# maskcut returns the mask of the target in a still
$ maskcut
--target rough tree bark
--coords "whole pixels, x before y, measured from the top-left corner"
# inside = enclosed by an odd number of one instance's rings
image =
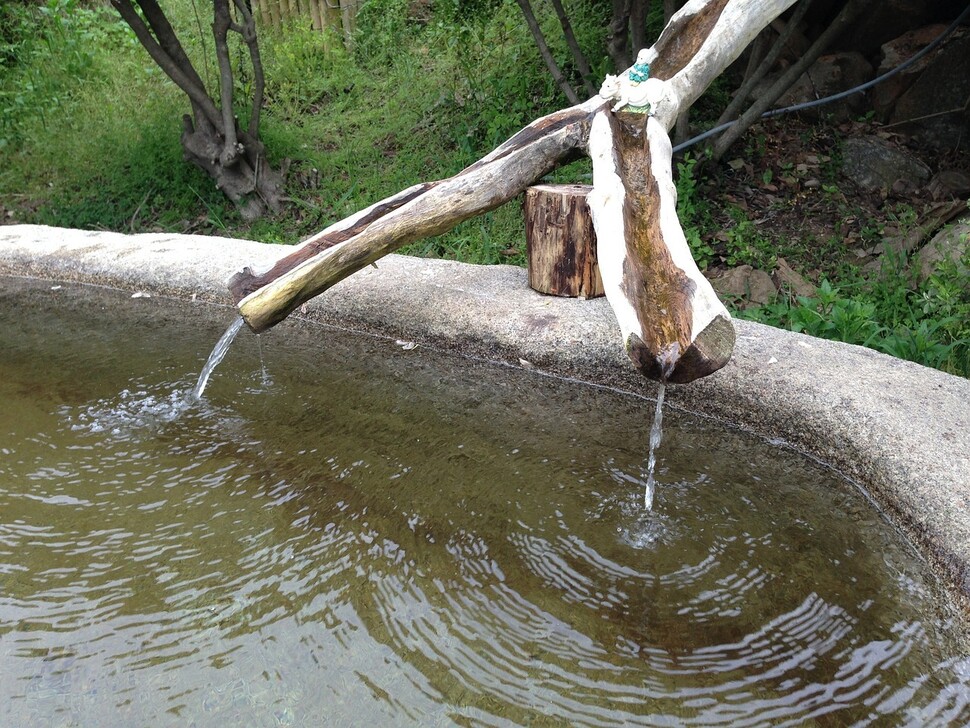
[[[629,48],[629,22],[631,10],[631,0],[612,0],[612,15],[608,30],[607,43],[607,51],[614,64],[614,68],[618,70],[628,67],[632,61]]]
[[[211,98],[202,80],[189,59],[163,11],[155,0],[135,0],[142,13],[137,12],[131,0],[111,0],[112,4],[131,28],[152,59],[189,98],[192,113],[183,117],[181,141],[185,158],[203,169],[238,207],[244,218],[255,219],[267,212],[278,212],[282,205],[282,176],[269,165],[258,131],[263,94],[264,79],[253,17],[246,0],[234,0],[235,19],[227,0],[214,0],[213,32],[219,70],[220,98],[219,105]],[[233,79],[227,38],[230,31],[237,32],[247,45],[253,70],[253,88],[252,110],[246,129],[240,126],[233,109]]]
[[[595,232],[587,205],[587,196],[592,188],[586,185],[540,184],[526,189],[523,206],[525,220],[529,286],[535,290],[549,295],[590,298],[604,295],[596,254]]]
[[[668,133],[675,120],[767,25],[796,0],[692,0],[673,16],[655,45],[639,54],[653,68],[650,80],[639,85],[628,75],[586,102],[538,119],[479,161],[449,179],[417,185],[328,228],[279,261],[261,277],[247,269],[235,275],[229,285],[243,319],[257,332],[272,326],[309,299],[378,258],[414,240],[446,231],[465,219],[505,203],[563,161],[586,152],[593,160],[593,189],[587,198],[596,231],[599,263],[606,294],[620,325],[623,343],[635,366],[648,378],[673,382],[687,382],[717,370],[729,360],[735,338],[729,315],[694,262],[676,214],[676,194],[671,175],[671,146]]]

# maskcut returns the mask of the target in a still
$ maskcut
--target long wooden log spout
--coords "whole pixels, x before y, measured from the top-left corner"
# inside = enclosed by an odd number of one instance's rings
[[[279,261],[270,272],[258,277],[247,269],[231,278],[230,290],[245,321],[257,333],[278,323],[304,302],[381,257],[413,241],[443,233],[465,220],[504,204],[566,159],[579,155],[586,142],[592,113],[604,103],[602,99],[594,98],[586,103],[553,113],[534,122],[508,140],[490,154],[451,178],[413,187],[325,230]]]
[[[619,321],[624,345],[635,366],[650,379],[680,383],[688,382],[716,371],[728,362],[736,337],[729,315],[693,259],[676,214],[676,193],[671,174],[671,145],[667,133],[655,118],[633,113],[610,114],[603,111],[594,118],[588,148],[593,161],[593,189],[587,198],[597,236],[598,261],[606,295]]]
[[[463,220],[504,204],[560,164],[585,151],[593,160],[593,190],[587,199],[597,232],[599,263],[607,296],[620,324],[624,344],[636,367],[649,379],[685,383],[717,370],[729,360],[735,340],[729,315],[694,262],[676,214],[676,195],[671,172],[671,146],[667,133],[676,119],[763,29],[796,0],[691,0],[675,14],[655,45],[639,54],[637,63],[649,63],[653,73],[645,85],[638,82],[643,70],[611,80],[613,91],[538,119],[478,162],[451,178],[414,186],[322,231],[286,256],[261,276],[247,269],[233,276],[229,288],[245,321],[256,333],[275,325],[303,303],[344,278],[407,243],[447,231]]]

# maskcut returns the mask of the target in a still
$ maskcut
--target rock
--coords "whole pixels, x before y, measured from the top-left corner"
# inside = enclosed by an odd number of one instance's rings
[[[874,69],[859,52],[843,52],[822,56],[774,103],[773,108],[783,108],[812,101],[844,91],[866,82],[874,77]],[[843,121],[868,110],[868,103],[864,94],[860,93],[839,101],[804,110],[800,113],[810,118],[819,118],[824,115]],[[778,78],[779,72],[768,76],[755,87],[751,97],[763,95]]]
[[[909,59],[933,41],[946,30],[946,24],[934,24],[910,31],[884,44],[881,49],[882,60],[877,70],[877,75],[882,75],[897,67]],[[891,114],[897,100],[917,79],[940,49],[936,50],[902,71],[878,84],[870,91],[873,109],[881,121],[885,122]],[[955,33],[963,33],[962,29],[958,29]]]
[[[951,169],[942,171],[935,175],[927,186],[927,188],[934,200],[955,199],[966,199],[970,194],[970,174],[964,171]]]
[[[957,263],[962,275],[970,275],[970,270],[959,262],[970,249],[970,217],[966,217],[943,229],[928,242],[918,253],[916,259],[919,281],[924,281],[934,273],[940,262],[947,259]]]
[[[776,268],[771,277],[776,288],[781,292],[787,291],[792,297],[813,297],[816,293],[816,286],[803,276],[792,269],[784,258],[777,258]]]
[[[869,4],[865,11],[857,21],[832,44],[834,48],[854,48],[869,57],[878,51],[881,45],[912,29],[932,23],[952,21],[966,5],[964,0],[881,0]],[[836,10],[843,4],[836,1]],[[821,6],[812,10],[820,10]]]
[[[910,87],[899,97],[889,118],[889,122],[905,133],[910,134],[925,144],[943,149],[956,148],[970,136],[970,114],[966,114],[966,103],[970,95],[970,31],[958,38],[952,37],[945,43]]]
[[[734,301],[742,308],[747,308],[768,303],[774,299],[777,293],[775,285],[768,274],[749,265],[743,265],[729,270],[711,281],[712,286],[721,297]]]
[[[875,73],[872,66],[860,52],[840,52],[819,57],[779,100],[777,106],[782,107],[811,101],[833,95],[860,85],[872,79]],[[858,93],[839,101],[800,112],[814,118],[827,115],[841,121],[864,112],[869,106],[864,94]]]
[[[897,149],[881,138],[874,136],[852,137],[846,141],[843,150],[843,174],[862,188],[871,191],[892,189],[897,180],[903,180],[914,187],[921,187],[930,177],[930,168],[910,153]]]

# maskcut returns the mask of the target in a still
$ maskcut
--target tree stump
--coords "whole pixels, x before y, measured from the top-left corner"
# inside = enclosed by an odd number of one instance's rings
[[[529,284],[535,291],[556,296],[591,298],[605,295],[597,261],[595,232],[585,199],[592,187],[578,184],[560,185],[547,184],[528,187],[524,200]]]

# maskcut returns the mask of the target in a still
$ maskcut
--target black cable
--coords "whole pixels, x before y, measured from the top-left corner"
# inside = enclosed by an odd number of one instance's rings
[[[954,32],[964,19],[970,15],[970,3],[965,9],[948,28],[929,44],[904,62],[882,75],[870,81],[848,90],[823,98],[778,109],[769,110],[762,114],[760,118],[768,118],[830,103],[866,90],[901,72],[935,48]],[[725,130],[736,124],[737,119],[717,126],[674,147],[672,151],[676,153]]]

